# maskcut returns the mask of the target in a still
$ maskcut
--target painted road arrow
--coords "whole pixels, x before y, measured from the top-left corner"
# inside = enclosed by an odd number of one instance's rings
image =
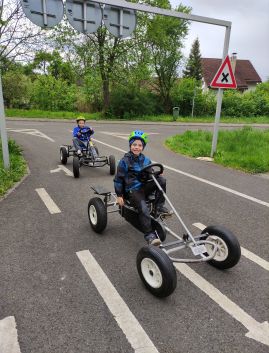
[[[67,176],[73,176],[73,174],[69,169],[62,165],[58,165],[58,168],[54,169],[55,170],[50,170],[50,173],[55,173],[63,171]]]

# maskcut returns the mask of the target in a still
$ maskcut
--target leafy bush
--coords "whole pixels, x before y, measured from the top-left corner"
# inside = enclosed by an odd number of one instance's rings
[[[160,112],[160,107],[158,107],[158,100],[156,95],[150,92],[145,89],[140,90],[134,87],[115,87],[111,94],[109,113],[110,116],[115,116],[121,118],[131,118],[137,115],[152,115]]]
[[[3,77],[3,94],[6,107],[15,108],[29,108],[30,102],[30,96],[32,89],[32,83],[30,78],[18,71],[8,71]]]
[[[76,85],[70,85],[65,81],[61,79],[56,79],[52,76],[46,75],[41,75],[34,81],[33,88],[31,95],[31,102],[33,107],[38,109],[59,111],[60,110],[72,111],[76,110],[77,92],[78,89]]]

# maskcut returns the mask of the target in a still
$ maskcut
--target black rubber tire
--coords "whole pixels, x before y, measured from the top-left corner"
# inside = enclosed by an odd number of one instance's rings
[[[88,205],[88,215],[90,224],[93,230],[98,233],[102,233],[106,227],[107,225],[107,210],[104,203],[100,198],[96,197],[90,199]],[[95,216],[96,218],[94,223],[93,215],[90,215],[90,208],[94,208]]]
[[[98,147],[94,145],[95,151],[96,149],[97,156],[99,156],[99,152]]]
[[[228,251],[228,255],[226,259],[222,261],[218,261],[213,258],[213,259],[208,261],[209,264],[217,268],[222,270],[234,267],[239,261],[241,256],[241,250],[240,245],[237,239],[233,233],[224,227],[220,226],[208,226],[202,231],[202,235],[206,233],[209,234],[205,237],[200,238],[203,239],[207,239],[209,235],[214,235],[220,238],[226,244]]]
[[[165,252],[156,246],[150,245],[151,246],[146,246],[140,249],[137,255],[136,263],[138,272],[141,279],[145,286],[150,292],[152,294],[157,297],[166,297],[172,294],[176,288],[177,282],[177,277],[175,268],[173,265],[173,263]],[[143,259],[149,259],[154,262],[157,266],[161,274],[162,278],[162,282],[160,286],[156,288],[151,285],[145,278],[142,271],[141,266]],[[153,277],[151,273],[149,269],[149,274]]]
[[[116,170],[116,164],[115,157],[114,155],[110,155],[109,158],[110,174],[110,175],[114,175]]]
[[[60,150],[60,158],[61,164],[66,165],[67,163],[68,157],[68,153],[65,147],[61,147]]]
[[[80,162],[78,156],[74,156],[73,159],[73,172],[74,178],[79,178],[80,174]]]

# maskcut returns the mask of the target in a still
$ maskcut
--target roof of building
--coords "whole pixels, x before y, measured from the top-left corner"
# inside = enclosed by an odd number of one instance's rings
[[[249,84],[253,84],[262,82],[262,81],[252,64],[249,60],[245,60],[237,59],[236,61],[235,76],[238,89],[247,89]],[[218,70],[222,62],[222,59],[212,58],[201,58],[202,63],[203,77],[207,87],[209,86]]]

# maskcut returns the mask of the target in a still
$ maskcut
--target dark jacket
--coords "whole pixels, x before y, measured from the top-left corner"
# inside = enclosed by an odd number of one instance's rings
[[[142,182],[138,179],[138,175],[142,168],[150,164],[151,164],[151,160],[142,153],[138,156],[136,156],[131,152],[126,153],[119,163],[117,168],[117,172],[114,179],[114,185],[117,196],[124,196],[124,194],[132,190],[138,190],[142,187]]]

